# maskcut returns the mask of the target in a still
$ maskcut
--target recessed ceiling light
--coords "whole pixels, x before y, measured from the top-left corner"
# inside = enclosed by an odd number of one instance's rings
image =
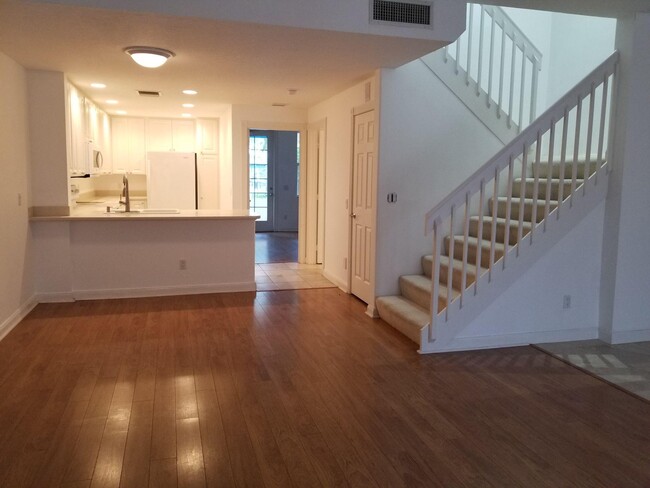
[[[106,103],[112,105],[114,105],[120,103],[116,100],[110,99],[111,100],[106,100]]]
[[[192,114],[188,113],[182,113],[181,115],[182,117],[187,118],[192,117]]]
[[[185,108],[193,108],[194,106],[194,104],[189,103],[185,103],[181,105]]]
[[[123,49],[138,65],[148,68],[156,68],[162,66],[170,58],[176,56],[173,52],[165,49],[153,47],[139,46],[133,46]]]
[[[102,83],[91,83],[90,87],[98,89],[102,89],[106,88],[106,85]]]
[[[195,90],[190,89],[186,89],[182,91],[183,94],[190,95],[197,95],[198,92]]]
[[[123,110],[117,110],[115,113],[118,115],[127,115],[127,111]]]

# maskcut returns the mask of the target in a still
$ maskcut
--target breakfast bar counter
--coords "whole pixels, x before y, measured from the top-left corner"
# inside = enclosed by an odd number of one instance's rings
[[[258,217],[243,211],[193,210],[176,211],[164,209],[124,213],[112,211],[107,213],[105,207],[79,205],[71,209],[70,215],[32,217],[30,221],[35,249],[35,266],[43,271],[38,275],[36,287],[39,300],[43,302],[103,298],[117,298],[225,292],[254,291],[255,221]]]

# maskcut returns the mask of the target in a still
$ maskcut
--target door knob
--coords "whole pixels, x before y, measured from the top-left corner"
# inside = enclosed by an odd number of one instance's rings
[[[356,219],[357,216],[356,213],[352,213],[351,216],[353,219]]]

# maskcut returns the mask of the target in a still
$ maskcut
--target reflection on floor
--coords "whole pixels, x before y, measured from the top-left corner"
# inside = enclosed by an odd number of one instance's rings
[[[541,349],[578,367],[583,369],[619,387],[650,401],[650,342],[643,342],[614,345],[610,345],[597,340],[589,340],[560,343],[536,345]]]
[[[261,233],[256,233],[255,252],[255,263],[273,263],[298,262],[298,232],[263,232]]]
[[[311,265],[295,263],[269,263],[267,264],[256,264],[255,273],[255,278],[258,291],[287,290],[293,289],[326,288],[334,287],[336,286],[322,276],[322,265]]]

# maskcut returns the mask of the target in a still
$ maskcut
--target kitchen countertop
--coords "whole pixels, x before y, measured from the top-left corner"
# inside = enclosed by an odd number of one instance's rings
[[[247,210],[234,210],[230,211],[214,210],[181,210],[176,213],[172,213],[161,211],[161,213],[153,213],[156,209],[147,209],[146,213],[134,212],[128,213],[112,211],[108,213],[106,211],[106,205],[88,204],[80,204],[72,208],[69,215],[61,216],[49,216],[31,217],[30,221],[34,222],[53,221],[81,221],[150,220],[160,221],[167,220],[173,221],[182,220],[257,220],[259,216],[250,214]]]

